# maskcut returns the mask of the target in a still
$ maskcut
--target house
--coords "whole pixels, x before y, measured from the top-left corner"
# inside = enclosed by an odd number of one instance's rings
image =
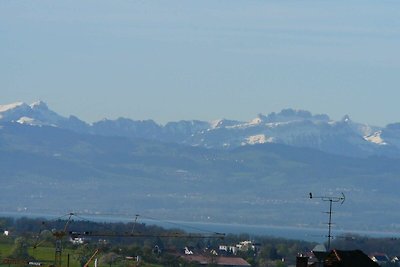
[[[74,244],[82,244],[86,241],[85,238],[79,237],[74,237],[76,238],[71,237],[69,241]]]
[[[220,245],[219,247],[219,251],[222,255],[222,252],[224,252],[224,254],[231,254],[236,255],[238,251],[238,247],[236,246],[230,246],[224,245]]]
[[[391,262],[388,256],[384,253],[374,253],[370,255],[370,257],[372,260],[380,265],[386,264]]]
[[[254,251],[254,246],[252,245],[252,241],[246,240],[247,241],[242,241],[237,244],[236,247],[241,251],[246,251],[250,249],[253,249]]]
[[[229,245],[220,245],[218,249],[219,252],[226,255],[229,254],[237,255],[238,251],[245,251],[252,250],[256,252],[260,249],[259,248],[261,245],[257,243],[253,243],[252,241],[246,240],[247,241],[242,241],[235,245],[227,246]]]
[[[185,256],[186,255],[193,255],[194,253],[193,252],[193,248],[191,248],[186,246],[184,249]]]
[[[393,263],[399,263],[400,261],[400,256],[394,256],[391,261]]]

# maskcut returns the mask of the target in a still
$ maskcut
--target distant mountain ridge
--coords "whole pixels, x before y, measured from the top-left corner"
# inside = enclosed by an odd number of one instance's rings
[[[397,230],[400,217],[395,211],[400,200],[398,189],[400,185],[400,159],[398,155],[400,124],[391,124],[382,128],[352,122],[347,115],[341,121],[333,121],[326,115],[313,115],[309,112],[289,109],[267,115],[260,114],[253,120],[246,122],[231,120],[170,122],[163,126],[151,120],[139,121],[123,118],[115,120],[104,120],[89,124],[73,116],[64,117],[49,109],[43,101],[31,104],[17,103],[0,106],[0,194],[4,201],[0,202],[0,211],[24,212],[63,213],[71,211],[93,213],[130,212],[165,219],[254,224],[263,224],[317,227],[325,227],[326,217],[319,212],[327,210],[324,201],[314,202],[307,197],[309,192],[322,195],[346,194],[346,203],[335,211],[335,222],[344,227],[368,230],[375,229]]]
[[[254,119],[248,122],[223,119],[209,122],[196,120],[186,121],[169,122],[163,126],[152,120],[134,120],[126,118],[119,118],[115,120],[106,119],[89,124],[74,116],[64,117],[49,109],[46,103],[42,101],[38,101],[29,105],[22,102],[18,102],[0,106],[0,122],[15,122],[35,126],[51,126],[74,131],[80,133],[93,134],[107,136],[117,136],[161,141],[208,148],[233,148],[245,145],[251,145],[265,143],[272,143],[283,144],[300,147],[308,147],[335,154],[353,156],[361,156],[382,155],[400,157],[400,124],[391,124],[383,128],[360,123],[354,122],[346,114],[341,121],[334,121],[326,114],[313,115],[310,111],[285,109],[277,113],[273,112],[267,115],[260,114]]]

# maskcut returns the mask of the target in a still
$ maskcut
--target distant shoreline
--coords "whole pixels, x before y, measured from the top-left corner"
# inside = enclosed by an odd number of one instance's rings
[[[167,229],[176,228],[189,232],[208,232],[230,234],[247,234],[250,236],[269,236],[269,237],[308,241],[322,243],[326,241],[327,237],[327,229],[319,228],[267,225],[251,225],[208,222],[169,221],[161,220],[139,216],[137,222],[149,225],[156,225]],[[347,230],[341,229],[339,230],[333,230],[332,234],[335,238],[339,237],[364,236],[374,238],[400,238],[400,232],[368,230]],[[86,214],[82,215],[77,212],[77,217],[73,220],[86,220],[96,222],[121,222],[126,223],[134,221],[134,216],[95,214]],[[36,213],[22,211],[20,212],[0,212],[0,217],[17,218],[42,218],[47,220],[56,219],[61,217],[67,219],[66,214],[57,216],[48,214]]]

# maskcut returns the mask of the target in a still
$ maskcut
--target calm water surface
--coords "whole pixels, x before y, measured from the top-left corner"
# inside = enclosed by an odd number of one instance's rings
[[[169,229],[175,228],[185,230],[183,231],[194,233],[214,233],[237,234],[247,234],[251,236],[267,236],[318,242],[323,242],[327,240],[328,229],[303,227],[278,226],[270,225],[250,225],[238,224],[216,223],[191,222],[177,221],[168,221],[146,218],[139,216],[137,222],[149,225],[157,225]],[[332,229],[332,236],[355,235],[373,237],[389,237],[400,238],[400,232],[374,231],[344,230],[338,230]],[[97,222],[123,222],[125,223],[134,221],[135,216],[128,216],[84,215],[77,215],[73,220],[87,220]],[[54,219],[62,217],[45,214],[39,214],[24,212],[0,212],[0,217],[11,217],[18,218],[22,217],[35,218]],[[67,219],[68,215],[61,218]]]

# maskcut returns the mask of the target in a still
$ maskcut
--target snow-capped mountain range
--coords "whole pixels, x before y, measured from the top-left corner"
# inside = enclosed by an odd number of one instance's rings
[[[308,111],[301,110],[285,109],[279,112],[266,115],[260,114],[253,120],[246,122],[223,119],[209,122],[196,120],[172,122],[162,125],[158,124],[152,120],[135,120],[124,118],[113,120],[106,119],[90,124],[85,122],[74,116],[64,117],[49,109],[45,102],[39,101],[29,105],[23,102],[19,102],[0,106],[0,123],[16,123],[33,126],[50,126],[73,131],[79,133],[109,136],[121,136],[129,138],[138,138],[162,141],[209,148],[235,148],[240,146],[264,143],[276,143],[290,145],[298,147],[308,147],[331,153],[350,156],[366,156],[377,155],[400,156],[400,123],[391,124],[384,127],[376,127],[361,123],[353,122],[346,114],[341,121],[334,121],[324,114],[314,115]]]
[[[400,167],[400,124],[391,124],[385,127],[375,127],[352,121],[347,115],[337,122],[324,115],[315,115],[307,111],[288,109],[266,115],[260,114],[248,122],[223,119],[209,122],[203,121],[177,121],[161,125],[151,120],[142,121],[123,118],[87,123],[74,116],[64,117],[51,110],[44,102],[40,101],[29,105],[21,102],[0,106],[0,183],[0,194],[3,198],[14,200],[0,202],[0,211],[28,211],[41,214],[71,210],[106,214],[144,211],[150,217],[208,222],[252,223],[295,226],[299,224],[314,228],[324,224],[327,217],[318,215],[326,206],[317,207],[307,197],[309,192],[317,192],[326,195],[345,193],[348,200],[335,217],[341,226],[350,229],[373,229],[397,231],[400,217],[395,211],[400,200],[398,195]]]

